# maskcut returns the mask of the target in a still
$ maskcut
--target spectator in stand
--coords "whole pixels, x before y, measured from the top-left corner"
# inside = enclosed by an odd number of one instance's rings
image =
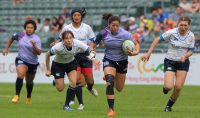
[[[178,19],[179,19],[181,15],[182,17],[182,14],[181,7],[177,6],[179,7],[176,7],[176,9],[175,13],[171,14],[170,19],[171,21],[172,19],[174,27],[176,27],[178,23]]]
[[[26,1],[24,0],[14,0],[13,3],[13,5],[21,4],[22,3],[26,4]]]
[[[195,38],[195,42],[194,46],[198,49],[200,49],[200,40],[198,38],[198,34],[194,34]]]
[[[59,20],[59,24],[58,31],[61,32],[63,28],[67,25],[64,20],[65,19],[61,18]]]
[[[159,27],[154,28],[154,32],[163,32],[165,28],[165,26],[163,22],[160,22],[160,23]]]
[[[168,16],[168,12],[164,11],[163,11],[161,7],[157,7],[159,8],[157,10],[158,14],[156,18],[156,25],[160,25],[160,22],[163,22],[165,26],[167,24]]]
[[[158,14],[157,10],[154,8],[151,9],[152,16],[152,20],[155,25],[156,23],[156,18]]]
[[[32,16],[29,15],[25,17],[26,22],[28,20],[32,20],[33,19]]]
[[[128,18],[126,15],[122,15],[120,18],[121,23],[124,25],[124,29],[128,31],[129,27]]]
[[[198,2],[198,0],[193,0],[193,3],[191,4],[189,9],[184,9],[184,11],[194,13],[198,12],[200,8],[200,6]]]
[[[52,19],[51,32],[58,32],[59,25],[56,17],[53,17]]]
[[[170,20],[168,22],[168,27],[167,27],[163,30],[166,31],[170,30],[174,28],[173,26],[173,22],[174,21]]]
[[[62,13],[59,17],[59,18],[63,18],[65,20],[69,20],[70,18],[70,14],[68,13],[68,9],[66,5],[64,4],[62,7],[62,9],[64,13]]]
[[[48,18],[47,17],[44,21],[44,25],[42,31],[42,32],[46,33],[50,32],[50,24],[49,26],[50,19]]]
[[[141,36],[147,36],[149,33],[150,32],[153,30],[153,21],[152,20],[146,19],[147,18],[143,15],[141,15],[140,18],[140,22],[139,29],[137,29],[137,32],[141,34]]]
[[[129,30],[127,31],[132,32],[134,32],[132,33],[136,32],[137,27],[138,29],[138,24],[135,24],[135,18],[134,17],[130,17],[128,23],[129,21]]]
[[[43,27],[43,24],[40,23],[40,18],[36,18],[38,19],[35,19],[36,27],[37,25],[37,30],[34,31],[36,32],[41,32]]]
[[[188,0],[182,0],[182,2],[178,5],[182,8],[185,9],[189,9],[190,7],[190,3],[188,3]]]

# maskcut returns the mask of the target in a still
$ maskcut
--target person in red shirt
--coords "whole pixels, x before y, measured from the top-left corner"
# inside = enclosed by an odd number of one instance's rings
[[[173,21],[171,20],[169,21],[168,22],[168,27],[167,27],[163,30],[166,31],[170,30],[174,28],[173,25]]]

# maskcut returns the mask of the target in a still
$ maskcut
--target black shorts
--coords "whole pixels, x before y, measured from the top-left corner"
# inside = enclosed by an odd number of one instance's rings
[[[66,72],[68,74],[70,72],[74,70],[76,70],[77,64],[76,60],[74,59],[72,62],[64,64],[63,63],[59,63],[52,61],[51,69],[51,73],[55,78],[56,79],[64,78]]]
[[[28,71],[26,73],[30,75],[35,75],[37,70],[37,68],[39,64],[40,63],[36,64],[30,64],[21,60],[18,58],[16,58],[15,61],[16,68],[18,65],[25,65],[28,69]]]
[[[108,59],[104,57],[103,62],[103,71],[105,67],[111,67],[116,68],[116,72],[119,73],[123,73],[121,74],[127,73],[127,69],[128,63],[127,58],[126,60],[118,61],[113,61]]]
[[[176,72],[178,70],[188,71],[187,72],[189,71],[189,67],[190,63],[189,59],[186,59],[184,63],[183,63],[180,61],[176,61],[170,60],[166,58],[164,60],[164,72],[167,71],[171,71]]]
[[[89,56],[89,54],[87,53],[79,53],[75,55],[75,59],[76,58],[78,64],[77,67],[86,68],[92,68],[92,61],[91,61],[85,56]]]

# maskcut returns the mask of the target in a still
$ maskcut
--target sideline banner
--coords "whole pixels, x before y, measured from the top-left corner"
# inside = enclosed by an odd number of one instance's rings
[[[129,57],[129,61],[128,68],[127,67],[128,72],[126,78],[126,84],[133,84],[154,85],[163,85],[164,81],[164,71],[163,73],[164,67],[164,59],[166,55],[166,54],[153,53],[151,56],[150,60],[146,63],[142,62],[141,57],[144,53],[133,57]],[[17,73],[16,75],[15,59],[17,55],[17,53],[10,53],[6,56],[1,55],[0,64],[0,82],[8,82],[13,83],[16,81]],[[199,73],[199,69],[200,62],[197,60],[200,60],[200,55],[193,54],[190,58],[190,67],[185,83],[185,85],[200,85],[200,81],[198,73]],[[34,82],[37,83],[52,83],[53,77],[54,76],[48,77],[46,77],[45,72],[45,54],[47,53],[42,53],[39,57],[39,61],[40,65],[37,70],[37,73]],[[94,67],[93,70],[95,84],[105,84],[105,81],[101,80],[104,75],[103,70],[103,65],[102,60],[104,56],[104,53],[98,53],[96,57],[97,59],[101,61],[101,67]],[[66,75],[65,82],[65,83],[69,83]],[[52,61],[53,60],[53,56],[52,55],[51,60]]]

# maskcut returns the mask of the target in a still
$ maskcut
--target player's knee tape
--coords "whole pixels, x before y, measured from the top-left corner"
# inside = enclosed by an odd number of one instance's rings
[[[106,74],[108,75],[105,75],[106,79],[107,80],[105,81],[110,83],[111,84],[107,86],[106,90],[106,94],[109,95],[114,95],[114,76],[110,74]]]

